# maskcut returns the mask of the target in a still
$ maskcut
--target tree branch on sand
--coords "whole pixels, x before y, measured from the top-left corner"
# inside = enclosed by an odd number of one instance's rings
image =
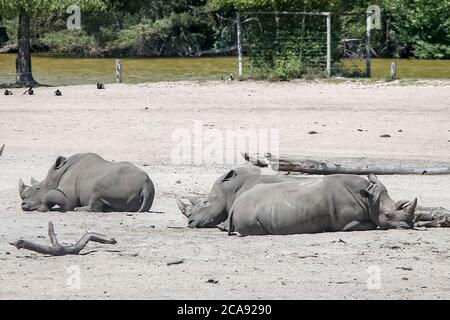
[[[5,144],[3,144],[0,148],[0,156],[1,156],[4,150]]]
[[[78,255],[81,250],[85,248],[85,247],[89,241],[97,242],[105,244],[116,244],[117,242],[114,238],[110,238],[106,236],[96,233],[91,232],[87,233],[75,244],[66,246],[60,245],[56,237],[54,230],[53,223],[49,221],[48,226],[48,233],[52,246],[43,245],[35,243],[25,240],[20,240],[9,243],[19,249],[25,249],[33,251],[44,254],[47,254],[55,256],[72,255]]]
[[[450,211],[444,208],[440,207],[417,207],[415,214],[414,221],[414,227],[450,227]]]

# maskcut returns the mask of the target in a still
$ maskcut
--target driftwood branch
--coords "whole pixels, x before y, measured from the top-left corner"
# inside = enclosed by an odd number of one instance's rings
[[[3,144],[1,148],[0,146],[0,156],[1,156],[4,150],[5,144]]]
[[[85,247],[89,241],[97,242],[105,244],[115,244],[117,243],[115,239],[96,233],[87,233],[75,244],[66,246],[60,245],[57,239],[55,234],[54,229],[52,222],[49,222],[48,227],[48,234],[52,245],[50,246],[38,244],[30,241],[24,240],[19,240],[15,242],[9,243],[19,249],[25,249],[33,251],[44,254],[48,254],[56,256],[70,255],[78,255],[81,250],[85,248]]]
[[[414,223],[415,227],[450,227],[450,211],[444,208],[440,207],[417,207],[415,212]]]
[[[450,167],[437,167],[423,168],[396,166],[375,165],[367,164],[340,164],[329,161],[319,161],[311,159],[288,157],[277,157],[270,154],[265,154],[264,157],[257,155],[250,155],[247,153],[243,153],[244,159],[257,166],[262,167],[267,166],[275,171],[282,171],[297,172],[309,174],[329,175],[332,174],[349,174],[364,175],[368,174],[387,175],[412,175],[443,175],[450,174]]]
[[[17,44],[6,44],[6,45],[0,48],[0,54],[7,53],[14,53],[18,51],[18,47]]]

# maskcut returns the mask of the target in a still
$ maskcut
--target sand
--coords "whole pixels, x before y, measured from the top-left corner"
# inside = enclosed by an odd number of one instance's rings
[[[195,155],[218,142],[195,142],[195,129],[207,138],[213,133],[225,136],[244,130],[279,130],[279,152],[288,155],[301,155],[315,158],[364,157],[404,163],[411,161],[425,165],[433,162],[450,163],[450,83],[443,81],[406,83],[392,82],[302,82],[279,83],[235,82],[174,82],[133,85],[107,85],[105,90],[97,90],[94,85],[61,87],[62,97],[53,96],[54,88],[37,88],[34,96],[21,96],[22,90],[16,90],[14,96],[0,96],[0,144],[6,144],[0,163],[0,299],[84,299],[89,298],[154,299],[399,299],[450,298],[450,229],[402,230],[327,233],[308,235],[249,237],[230,237],[216,229],[189,229],[174,200],[176,196],[205,195],[219,175],[241,164],[228,161],[199,161],[192,163],[174,161],[174,153],[180,146],[180,135],[189,138]],[[22,178],[28,183],[31,176],[41,181],[58,155],[68,156],[80,152],[96,152],[108,160],[131,161],[149,174],[156,186],[156,197],[151,213],[25,213],[20,210],[17,179]],[[450,207],[450,176],[382,176],[393,199],[418,197],[420,205]],[[22,238],[48,244],[47,225],[49,221],[53,221],[60,242],[73,243],[86,231],[99,232],[117,238],[117,245],[88,244],[81,256],[51,257],[17,249],[7,243]],[[380,138],[387,133],[392,138]],[[180,264],[166,265],[181,260]]]

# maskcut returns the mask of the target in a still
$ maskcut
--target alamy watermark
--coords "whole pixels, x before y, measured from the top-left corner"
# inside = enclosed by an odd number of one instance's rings
[[[75,290],[80,290],[81,288],[81,270],[79,265],[71,265],[66,269],[66,273],[70,274],[66,281],[66,286],[68,289]]]
[[[369,275],[367,279],[367,288],[370,290],[377,290],[381,289],[381,270],[380,266],[376,265],[372,265],[368,267],[366,271]]]
[[[173,164],[193,164],[197,165],[212,164],[243,165],[246,162],[242,155],[245,152],[252,154],[263,154],[268,152],[279,155],[279,130],[272,128],[236,129],[232,128],[226,129],[218,129],[208,124],[204,124],[200,121],[194,121],[192,128],[182,128],[174,130],[171,137],[173,143],[175,144],[171,152],[171,159]]]
[[[71,30],[77,30],[81,29],[81,11],[79,6],[75,5],[72,5],[67,8],[66,12],[71,15],[67,18],[67,22],[66,24],[68,29]]]

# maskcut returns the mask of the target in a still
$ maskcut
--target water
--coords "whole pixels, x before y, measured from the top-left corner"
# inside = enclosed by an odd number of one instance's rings
[[[219,80],[221,76],[237,73],[237,57],[197,57],[195,58],[129,58],[123,59],[123,77],[125,83],[139,83],[163,81],[190,80]],[[105,58],[83,58],[57,57],[49,55],[33,55],[32,59],[34,78],[42,84],[55,85],[91,84],[99,81],[105,83],[115,82],[115,59]],[[398,66],[398,75],[399,79],[412,78],[445,79],[450,79],[450,60],[424,60],[402,59],[372,59],[372,77],[385,79],[389,77],[391,63],[396,62]],[[15,54],[0,54],[0,84],[14,83],[15,75]],[[353,61],[360,67],[364,67],[364,61]],[[344,61],[345,65],[350,65],[351,61]]]
[[[237,58],[231,57],[197,57],[195,58],[132,58],[122,59],[123,67],[123,82],[128,83],[141,83],[163,81],[188,80],[219,80],[221,76],[226,76],[237,73]],[[59,85],[91,84],[99,81],[105,83],[115,82],[115,59],[105,58],[80,58],[58,57],[46,55],[33,55],[32,59],[33,73],[35,80],[42,84]],[[10,54],[0,55],[0,84],[10,83],[14,82],[15,72],[15,61],[16,55]]]

